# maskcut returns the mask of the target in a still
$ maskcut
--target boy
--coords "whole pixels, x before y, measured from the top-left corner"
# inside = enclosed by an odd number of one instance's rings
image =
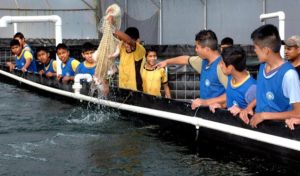
[[[227,77],[221,70],[220,65],[221,57],[218,51],[218,41],[216,36],[214,32],[210,30],[202,30],[195,36],[195,50],[199,56],[192,56],[194,57],[186,56],[180,56],[173,58],[165,60],[157,64],[158,67],[164,67],[171,64],[177,64],[186,65],[190,64],[200,75],[200,98],[193,100],[192,105],[192,109],[195,109],[200,106],[208,106],[212,104],[217,103],[224,102],[226,98],[225,91],[227,84]]]
[[[34,53],[30,46],[26,43],[24,35],[20,32],[17,32],[13,37],[13,39],[15,39],[19,41],[21,47],[26,50],[29,51],[33,56],[34,54]]]
[[[33,57],[31,53],[29,51],[23,50],[18,40],[15,39],[11,40],[10,45],[12,53],[12,54],[16,56],[16,64],[9,62],[7,64],[9,67],[11,72],[16,66],[17,69],[22,70],[22,72],[30,71],[31,72],[36,72],[37,70],[35,62],[33,61]]]
[[[84,59],[84,62],[80,63],[78,67],[77,68],[76,73],[87,73],[93,76],[95,72],[96,64],[92,57],[92,55],[94,51],[95,50],[93,45],[91,43],[87,42],[83,44],[82,49],[82,50],[81,54]]]
[[[143,59],[145,55],[145,48],[139,43],[140,39],[139,32],[137,28],[133,27],[130,27],[125,30],[125,33],[124,33],[120,31],[116,30],[114,34],[121,40],[123,41],[123,42],[120,47],[120,54],[119,75],[119,87],[122,88],[134,90],[138,90],[142,91],[142,81],[140,73],[141,65]]]
[[[153,95],[157,96],[161,96],[161,85],[163,85],[165,92],[165,97],[167,98],[171,98],[170,91],[167,81],[167,75],[164,68],[159,68],[155,67],[155,63],[157,59],[156,49],[155,51],[152,47],[151,49],[147,50],[146,53],[146,62],[143,67],[141,73],[143,85],[143,92]]]
[[[284,41],[285,47],[285,55],[286,59],[290,61],[295,68],[299,75],[300,75],[300,36],[298,36],[294,35],[296,36],[291,36],[291,37]]]
[[[221,52],[222,52],[224,48],[230,47],[233,46],[234,43],[232,38],[228,37],[226,37],[222,39],[220,47]]]
[[[222,56],[222,60],[220,64],[222,70],[225,75],[229,75],[228,80],[226,91],[226,105],[229,111],[235,116],[240,113],[241,110],[247,108],[248,105],[255,100],[256,88],[256,81],[249,73],[246,69],[246,55],[244,50],[239,46],[231,46],[224,49],[221,55]],[[215,107],[221,107],[220,103],[210,107],[213,112]],[[247,125],[250,119],[247,118],[241,118]]]
[[[254,44],[254,48],[260,62],[260,66],[257,78],[257,83],[256,106],[255,112],[256,112],[250,121],[250,125],[256,128],[258,124],[265,120],[282,120],[290,118],[295,117],[299,118],[300,108],[300,86],[299,77],[293,66],[288,62],[283,60],[280,55],[281,40],[277,28],[272,25],[268,24],[262,26],[258,28],[251,34],[251,38]]]
[[[62,70],[62,74],[58,76],[59,81],[61,78],[63,82],[66,83],[70,81],[74,80],[75,72],[77,68],[80,63],[79,61],[71,57],[70,56],[69,50],[67,46],[63,43],[61,43],[57,45],[56,50],[57,55],[62,62],[61,68]]]
[[[50,52],[44,47],[40,47],[36,49],[37,58],[43,65],[42,71],[41,69],[39,72],[39,74],[42,75],[44,74],[48,78],[56,76],[57,67],[56,64],[56,60],[50,59]]]

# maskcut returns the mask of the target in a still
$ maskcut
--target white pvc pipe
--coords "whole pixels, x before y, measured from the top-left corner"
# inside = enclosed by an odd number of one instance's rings
[[[283,11],[280,11],[276,12],[264,14],[261,14],[260,16],[260,20],[263,21],[266,19],[273,18],[277,18],[278,16],[279,22],[279,33],[281,40],[284,40],[285,38],[285,13]],[[284,57],[284,47],[281,47],[280,53],[282,57],[283,59]]]
[[[92,76],[89,74],[76,74],[74,79],[74,83],[72,87],[74,89],[74,93],[79,94],[82,87],[81,83],[80,85],[80,80],[83,79],[88,81],[86,82],[91,82],[92,80]]]
[[[162,45],[162,7],[163,9],[162,4],[162,0],[158,1],[160,2],[159,13],[159,44]]]
[[[204,29],[207,29],[207,0],[204,0]]]
[[[149,115],[180,122],[191,124],[199,128],[199,126],[239,136],[267,143],[298,151],[300,151],[300,141],[285,138],[256,131],[242,128],[216,122],[200,118],[201,117],[196,117],[184,115],[158,110],[131,105],[128,105],[124,103],[120,103],[88,96],[74,93],[54,88],[39,84],[25,79],[7,72],[0,70],[0,74],[4,75],[28,85],[50,92],[64,96],[69,97],[80,100],[82,100],[110,107],[133,112]]]
[[[17,23],[13,23],[14,29],[14,33],[15,35],[18,31],[17,27]]]
[[[76,83],[80,82],[81,79],[84,79],[88,81],[86,82],[91,82],[92,80],[92,76],[89,74],[76,74],[74,78],[74,82]]]
[[[0,27],[7,27],[7,24],[25,22],[49,22],[47,21],[54,22],[55,24],[55,34],[56,46],[60,43],[62,43],[62,21],[59,15],[50,15],[48,16],[3,16],[0,20]],[[57,57],[56,56],[57,66],[57,74],[61,74],[61,60]]]

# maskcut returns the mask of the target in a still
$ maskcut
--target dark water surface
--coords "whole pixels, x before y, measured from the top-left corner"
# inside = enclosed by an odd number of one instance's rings
[[[86,106],[76,106],[57,100],[41,96],[29,91],[18,88],[16,86],[0,83],[0,175],[27,175],[31,176],[40,175],[46,176],[63,175],[184,175],[264,175],[268,174],[277,175],[287,174],[286,170],[268,165],[260,165],[264,163],[263,159],[247,157],[243,158],[237,152],[210,150],[206,148],[196,150],[178,139],[170,132],[164,131],[157,125],[146,124],[142,122],[129,120],[118,112],[112,112],[102,108],[91,110]]]

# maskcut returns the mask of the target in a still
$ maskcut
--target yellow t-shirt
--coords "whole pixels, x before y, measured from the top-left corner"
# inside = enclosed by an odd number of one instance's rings
[[[136,61],[140,61],[144,58],[145,54],[145,49],[142,45],[137,42],[135,51],[131,52],[132,53],[127,53],[125,48],[124,44],[121,45],[120,50],[120,55],[119,74],[119,87],[122,88],[134,90],[137,90],[137,86],[136,73],[139,74],[140,74],[140,70],[137,71],[139,72],[136,72],[135,67],[135,63]]]
[[[161,85],[162,85],[168,82],[167,74],[164,68],[155,69],[153,70],[149,70],[144,67],[142,68],[141,74],[143,82],[143,92],[153,95],[157,96],[161,96]]]

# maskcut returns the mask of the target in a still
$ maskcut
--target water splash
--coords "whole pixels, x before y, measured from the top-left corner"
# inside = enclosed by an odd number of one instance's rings
[[[85,108],[81,107],[77,108],[74,108],[70,115],[68,119],[66,119],[66,122],[70,124],[77,124],[92,125],[96,125],[101,124],[108,121],[119,117],[119,112],[115,110],[105,107],[98,105],[92,104],[94,103],[89,103],[87,107]]]

